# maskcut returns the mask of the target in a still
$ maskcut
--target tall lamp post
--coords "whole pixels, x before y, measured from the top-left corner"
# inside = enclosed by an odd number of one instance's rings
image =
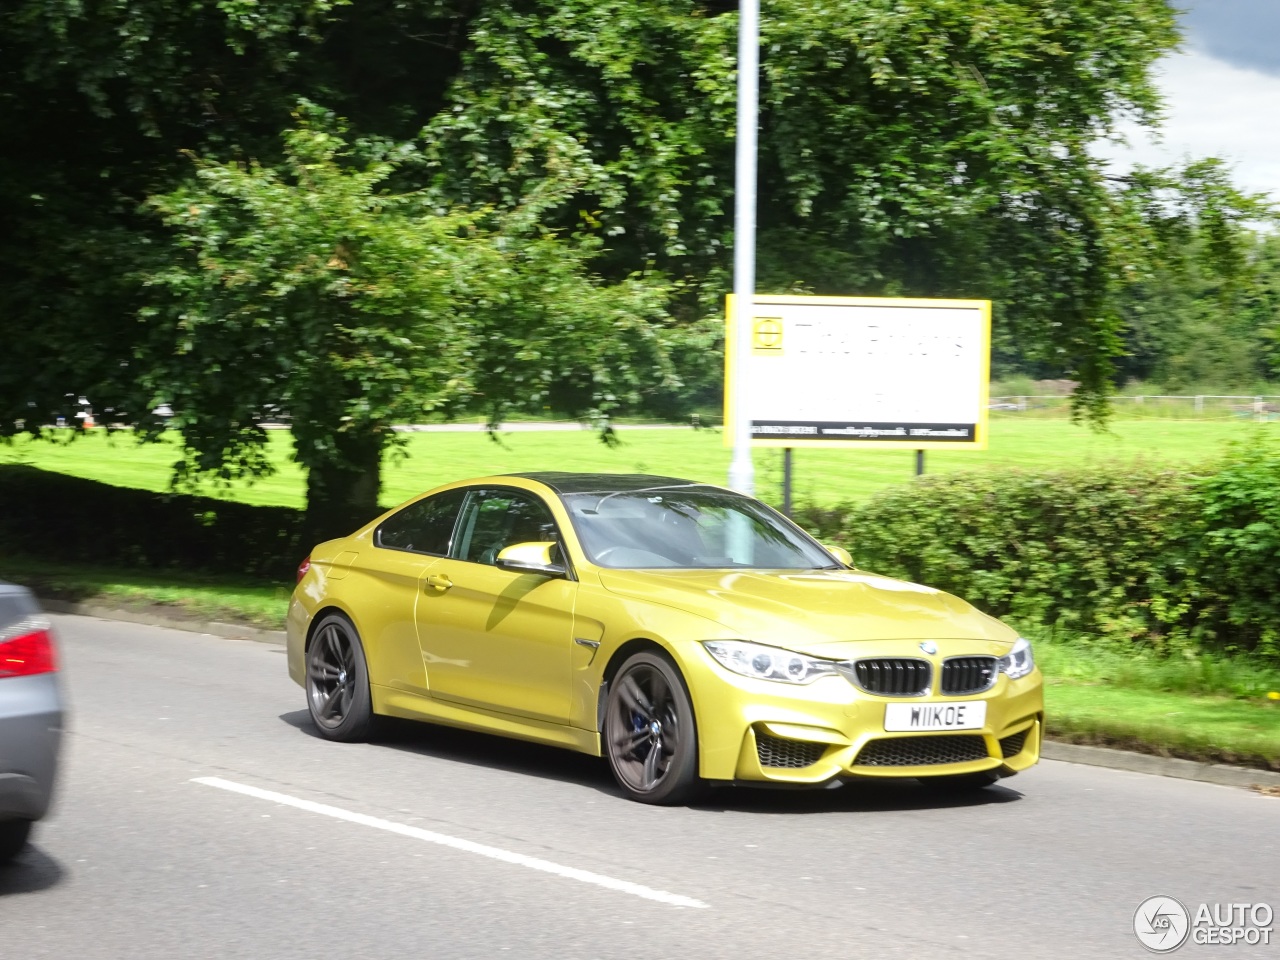
[[[738,377],[742,376],[751,345],[751,327],[755,281],[759,43],[759,0],[740,0],[739,12],[735,181],[734,277],[734,339],[724,347],[733,351],[733,367]],[[754,493],[754,471],[751,453],[750,421],[740,402],[733,405],[733,452],[728,474],[728,487],[747,494]]]

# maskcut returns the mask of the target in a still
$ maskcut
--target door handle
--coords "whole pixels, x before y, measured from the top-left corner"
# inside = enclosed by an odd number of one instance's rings
[[[453,582],[449,579],[447,575],[430,575],[425,578],[424,589],[432,589],[440,591],[445,591],[453,586]]]

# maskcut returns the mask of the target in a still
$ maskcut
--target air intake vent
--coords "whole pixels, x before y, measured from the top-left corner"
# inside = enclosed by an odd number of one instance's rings
[[[811,766],[820,758],[825,748],[824,744],[780,738],[757,732],[756,741],[759,761],[762,767],[781,768],[801,768]]]
[[[1003,758],[1009,758],[1021,753],[1025,746],[1025,742],[1030,731],[1030,728],[1003,738],[999,741]]]
[[[989,756],[984,738],[976,735],[936,735],[877,739],[867,743],[856,758],[855,765],[868,766],[897,767],[952,764],[985,759]]]

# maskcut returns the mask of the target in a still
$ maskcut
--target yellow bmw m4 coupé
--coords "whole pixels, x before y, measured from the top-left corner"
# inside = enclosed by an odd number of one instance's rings
[[[490,477],[448,484],[397,507],[346,538],[319,544],[301,568],[287,623],[289,675],[304,688],[311,717],[324,738],[347,741],[365,738],[378,715],[417,719],[544,743],[606,757],[621,789],[635,801],[683,803],[707,782],[822,786],[846,778],[915,778],[963,787],[984,786],[1038,762],[1043,724],[1042,678],[1026,639],[948,593],[854,569],[842,549],[825,547],[767,505],[723,488],[665,477],[544,472]]]

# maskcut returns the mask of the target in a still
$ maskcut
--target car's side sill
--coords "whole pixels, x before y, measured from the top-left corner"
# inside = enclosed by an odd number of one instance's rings
[[[563,747],[594,756],[601,756],[600,733],[566,725],[522,718],[442,701],[371,683],[373,711],[377,714],[431,722],[519,739]]]

